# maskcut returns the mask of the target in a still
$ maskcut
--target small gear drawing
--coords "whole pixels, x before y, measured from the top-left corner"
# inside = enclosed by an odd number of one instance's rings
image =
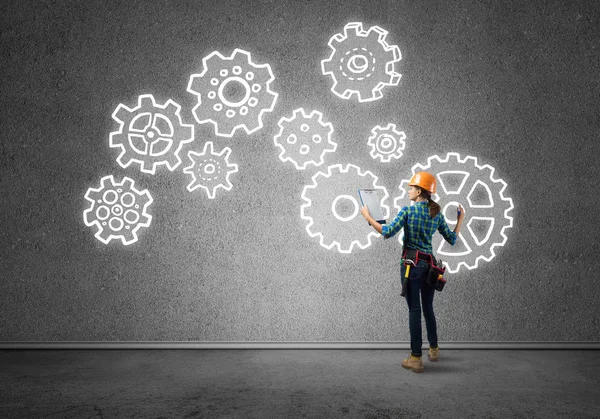
[[[197,122],[201,124],[211,122],[214,126],[216,135],[231,138],[238,129],[243,128],[248,135],[263,127],[262,118],[264,113],[273,111],[278,94],[271,90],[270,85],[274,78],[270,65],[253,63],[249,52],[239,49],[235,49],[231,56],[227,57],[216,51],[203,58],[203,71],[199,74],[192,74],[189,81],[187,91],[197,96],[198,102],[192,111]]]
[[[344,34],[338,33],[331,38],[328,44],[332,51],[330,57],[321,61],[322,73],[330,76],[333,80],[332,93],[343,99],[350,99],[353,94],[357,94],[359,102],[367,102],[376,100],[383,97],[382,89],[387,86],[397,86],[400,81],[401,75],[395,71],[395,63],[401,60],[400,48],[396,45],[389,45],[386,41],[387,31],[377,26],[370,27],[368,31],[363,30],[362,22],[352,22],[345,25]]]
[[[375,188],[381,190],[383,197],[380,202],[386,219],[389,215],[389,206],[384,203],[389,195],[385,187],[377,185],[378,178],[371,172],[367,170],[363,172],[360,168],[352,164],[347,164],[344,168],[340,163],[328,167],[326,172],[318,171],[312,178],[312,183],[305,186],[301,195],[303,202],[301,206],[301,219],[308,221],[306,231],[310,237],[319,237],[320,245],[329,250],[335,248],[341,253],[351,253],[355,246],[363,250],[371,245],[373,237],[380,236],[365,220],[360,213],[361,204],[358,200],[357,188]]]
[[[435,235],[432,244],[434,252],[438,258],[443,260],[450,273],[457,273],[462,265],[469,270],[477,268],[480,260],[490,261],[496,256],[495,248],[505,246],[507,239],[505,231],[513,226],[513,218],[510,214],[514,207],[512,198],[505,196],[507,185],[504,180],[494,178],[495,168],[487,164],[478,164],[477,158],[472,156],[461,157],[458,153],[448,153],[444,159],[436,155],[429,157],[426,165],[417,164],[411,168],[413,176],[417,171],[427,171],[435,175],[437,180],[437,192],[432,197],[436,202],[450,200],[445,205],[441,202],[442,212],[451,230],[456,224],[456,212],[459,202],[464,206],[467,222],[460,233],[454,246],[449,245],[439,234]],[[402,207],[401,202],[405,195],[409,180],[404,179],[400,185],[401,195],[394,200],[394,205],[399,211]],[[403,234],[398,238],[402,244]]]
[[[324,158],[326,153],[335,151],[337,147],[337,143],[333,142],[331,138],[334,129],[332,124],[323,120],[323,115],[321,112],[314,110],[308,115],[302,107],[293,111],[292,117],[288,118],[283,117],[278,123],[280,131],[274,138],[275,145],[281,149],[280,160],[284,162],[289,161],[293,163],[298,170],[304,170],[310,164],[318,166],[324,163]]]
[[[191,192],[198,188],[202,188],[207,192],[209,199],[215,199],[217,188],[222,188],[228,191],[232,189],[233,186],[229,179],[231,174],[238,171],[238,165],[229,163],[230,154],[232,150],[226,146],[221,152],[217,153],[214,150],[213,143],[209,141],[205,143],[204,150],[200,153],[192,151],[187,152],[192,164],[184,169],[184,173],[192,175],[192,181],[186,188]]]
[[[96,225],[97,229],[95,237],[106,245],[113,239],[120,239],[125,246],[138,241],[138,232],[140,228],[149,226],[153,217],[147,213],[153,199],[147,190],[139,191],[134,186],[134,181],[126,176],[121,182],[115,182],[113,175],[102,177],[100,187],[96,189],[89,188],[84,198],[91,202],[89,208],[84,211],[84,223],[90,227]]]
[[[157,166],[165,164],[171,172],[183,162],[179,155],[183,145],[194,140],[194,126],[189,124],[183,124],[180,113],[182,107],[170,99],[163,105],[157,105],[153,96],[148,94],[139,96],[137,107],[131,108],[119,103],[111,117],[120,124],[119,129],[110,134],[110,147],[122,149],[117,161],[121,167],[126,168],[133,162],[139,163],[141,171],[145,173],[155,174]]]
[[[368,144],[371,149],[370,154],[373,159],[378,159],[382,162],[390,162],[392,158],[399,159],[402,155],[406,145],[405,142],[406,136],[403,131],[398,131],[395,124],[391,123],[384,128],[378,125],[371,130],[372,135],[368,138]]]

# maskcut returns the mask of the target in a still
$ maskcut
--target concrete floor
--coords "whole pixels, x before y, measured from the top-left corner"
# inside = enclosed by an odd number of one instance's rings
[[[425,373],[417,374],[401,368],[400,363],[409,351],[386,350],[0,350],[0,418],[169,418],[173,417],[192,418],[600,418],[600,358],[597,350],[445,350],[441,348],[440,363],[431,363],[425,359]]]

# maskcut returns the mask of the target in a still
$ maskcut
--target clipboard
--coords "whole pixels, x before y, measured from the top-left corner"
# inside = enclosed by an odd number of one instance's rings
[[[380,202],[381,201],[377,193],[377,189],[373,188],[358,188],[358,194],[360,199],[363,206],[367,206],[370,214],[375,220],[381,224],[386,224],[386,221],[384,217]],[[370,223],[367,224],[371,225]]]

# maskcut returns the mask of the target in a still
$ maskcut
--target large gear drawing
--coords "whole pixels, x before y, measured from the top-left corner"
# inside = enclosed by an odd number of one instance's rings
[[[505,246],[507,239],[505,231],[513,226],[513,216],[508,214],[514,209],[512,198],[505,196],[507,185],[504,180],[494,178],[495,169],[487,164],[478,164],[477,157],[467,156],[462,159],[458,153],[448,153],[444,159],[436,155],[428,158],[426,165],[418,164],[412,167],[412,175],[418,171],[427,171],[435,175],[437,180],[437,193],[432,198],[442,206],[442,212],[452,230],[456,224],[456,210],[460,202],[465,209],[466,226],[464,225],[454,246],[449,245],[439,234],[435,235],[432,244],[434,252],[438,258],[443,260],[450,273],[457,273],[462,265],[469,270],[477,268],[480,260],[491,261],[496,255],[494,248]],[[400,211],[409,181],[405,179],[400,184],[401,195],[394,200],[394,206]],[[403,234],[398,237],[402,244]]]
[[[321,61],[322,73],[330,76],[333,80],[332,93],[343,99],[350,99],[353,94],[357,94],[359,102],[368,102],[383,98],[382,90],[387,86],[397,86],[400,81],[401,75],[395,71],[395,63],[401,60],[400,48],[396,45],[389,45],[386,41],[387,31],[377,26],[370,27],[368,31],[363,30],[362,22],[352,22],[345,25],[344,34],[338,33],[331,38],[328,44],[332,51],[330,57]]]
[[[270,65],[253,63],[249,52],[239,49],[235,49],[231,56],[227,57],[216,51],[203,58],[203,71],[199,74],[192,74],[189,81],[187,91],[197,96],[198,102],[192,111],[196,120],[199,124],[210,123],[214,125],[216,135],[231,138],[238,129],[243,128],[248,135],[263,127],[262,118],[264,113],[273,111],[278,94],[271,90],[270,85],[274,78]]]
[[[371,130],[372,135],[368,138],[368,144],[371,149],[370,154],[373,159],[378,159],[382,162],[390,162],[392,158],[399,159],[402,155],[406,145],[405,142],[406,136],[403,131],[398,131],[395,124],[391,123],[384,128],[378,125]]]
[[[111,116],[120,124],[118,131],[111,132],[109,146],[115,148],[120,148],[121,152],[116,161],[125,169],[133,162],[139,163],[141,172],[155,174],[157,166],[165,164],[171,172],[182,163],[179,154],[184,144],[194,140],[194,125],[183,124],[180,113],[182,107],[170,99],[163,105],[157,105],[153,95],[139,95],[137,107],[130,108],[120,103]]]
[[[341,253],[351,253],[355,246],[361,249],[365,249],[371,245],[373,237],[381,236],[367,223],[360,213],[361,204],[358,199],[357,189],[361,187],[366,188],[375,188],[381,190],[383,197],[380,202],[386,219],[389,215],[389,206],[384,203],[389,195],[385,187],[377,185],[378,178],[370,171],[361,171],[359,167],[348,163],[344,168],[341,164],[330,165],[324,173],[320,171],[312,176],[312,183],[305,186],[301,195],[303,202],[301,206],[301,218],[307,221],[306,231],[310,237],[319,237],[320,245],[329,250],[335,248]]]
[[[149,227],[152,217],[147,211],[153,200],[147,190],[139,191],[134,186],[134,181],[126,176],[121,182],[115,182],[113,175],[102,177],[100,187],[96,189],[92,188],[88,189],[85,197],[90,203],[90,207],[83,212],[84,222],[89,227],[96,225],[97,229],[95,237],[107,245],[112,239],[120,239],[125,246],[138,241],[138,231],[143,227]]]
[[[204,149],[200,154],[193,151],[188,151],[188,156],[192,164],[184,169],[184,173],[191,174],[192,180],[186,188],[191,192],[198,188],[204,189],[207,193],[209,199],[215,199],[217,188],[222,188],[228,191],[232,189],[233,186],[230,180],[230,175],[238,171],[238,166],[229,162],[230,154],[232,150],[226,146],[222,151],[218,153],[214,151],[213,143],[209,141],[205,143]]]
[[[293,163],[298,170],[304,170],[310,164],[318,166],[324,163],[324,158],[326,153],[335,151],[337,147],[337,143],[333,142],[331,138],[334,129],[332,124],[323,120],[323,115],[320,111],[313,110],[308,116],[302,107],[293,111],[293,115],[289,118],[283,117],[278,123],[280,131],[274,138],[275,145],[281,149],[280,160],[284,162],[289,161]]]

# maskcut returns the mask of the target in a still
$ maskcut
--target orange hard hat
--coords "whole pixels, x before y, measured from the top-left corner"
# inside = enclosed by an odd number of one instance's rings
[[[421,171],[423,172],[418,172],[413,175],[408,185],[418,186],[432,193],[436,193],[436,180],[434,176],[430,173]]]

